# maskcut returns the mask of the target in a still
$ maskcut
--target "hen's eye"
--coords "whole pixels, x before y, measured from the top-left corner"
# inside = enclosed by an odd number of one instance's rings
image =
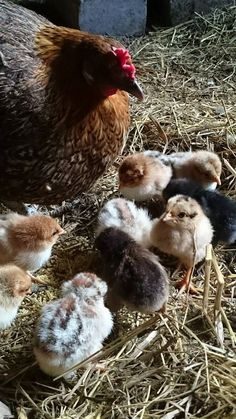
[[[184,218],[186,214],[184,212],[180,212],[178,215],[179,218]]]
[[[58,234],[58,230],[55,230],[52,234],[52,236],[54,236]]]

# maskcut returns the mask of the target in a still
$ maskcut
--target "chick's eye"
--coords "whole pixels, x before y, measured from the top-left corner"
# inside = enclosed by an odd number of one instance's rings
[[[58,234],[58,230],[54,230],[56,231],[53,231],[52,236],[54,236]]]
[[[179,218],[184,218],[186,214],[184,212],[180,212],[178,215]]]

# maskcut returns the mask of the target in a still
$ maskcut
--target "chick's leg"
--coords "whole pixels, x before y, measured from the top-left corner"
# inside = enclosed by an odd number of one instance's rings
[[[177,283],[177,287],[180,288],[179,295],[183,293],[185,290],[188,291],[193,294],[197,294],[198,292],[198,291],[191,283],[191,276],[193,268],[191,266],[186,272],[183,278]]]

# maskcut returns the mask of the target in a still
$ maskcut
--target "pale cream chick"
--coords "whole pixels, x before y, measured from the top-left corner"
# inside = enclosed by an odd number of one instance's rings
[[[171,153],[170,155],[164,155],[159,157],[164,162],[172,164],[174,176],[172,177],[181,178],[186,178],[191,179],[200,184],[206,189],[211,190],[215,190],[217,186],[221,184],[221,180],[220,180],[222,169],[222,164],[217,154],[215,153],[203,150],[198,151],[190,152]]]
[[[20,305],[22,301],[27,294],[31,292],[31,279],[29,275],[20,268],[14,265],[5,265],[0,267],[0,329],[4,329],[10,326],[14,320],[17,314]]]
[[[168,200],[166,211],[158,220],[154,221],[153,227],[151,231],[151,241],[153,245],[163,252],[174,256],[178,258],[182,264],[186,267],[187,271],[185,278],[181,281],[180,285],[186,288],[189,284],[191,271],[194,265],[204,259],[205,255],[206,246],[211,243],[213,235],[213,228],[208,218],[207,218],[199,204],[192,198],[182,195],[176,195],[176,196]]]
[[[173,178],[187,178],[201,184],[204,189],[212,190],[216,189],[217,185],[221,184],[220,178],[222,170],[222,165],[220,159],[216,153],[204,150],[181,152],[174,152],[170,154],[164,154],[158,151],[152,150],[146,150],[143,154],[153,159],[161,161],[164,164],[172,167],[173,171]]]
[[[65,232],[60,226],[56,220],[48,216],[42,215],[23,216],[16,213],[11,213],[0,217],[0,264],[13,263],[25,270],[30,271],[35,271],[44,265],[50,257],[53,245],[55,244],[59,236]]]
[[[171,167],[166,165],[159,160],[141,153],[136,153],[125,158],[122,162],[119,168],[119,189],[123,196],[129,199],[133,199],[137,201],[142,201],[150,199],[156,195],[161,195],[162,190],[167,186],[172,176],[172,171]]]

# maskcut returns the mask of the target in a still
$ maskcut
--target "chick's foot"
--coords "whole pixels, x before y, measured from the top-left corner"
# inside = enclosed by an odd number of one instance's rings
[[[189,270],[188,270],[182,279],[176,283],[176,287],[180,289],[178,295],[180,295],[185,291],[189,291],[189,293],[193,294],[197,294],[202,290],[199,288],[194,287],[191,283],[191,275],[192,269],[191,269]]]

